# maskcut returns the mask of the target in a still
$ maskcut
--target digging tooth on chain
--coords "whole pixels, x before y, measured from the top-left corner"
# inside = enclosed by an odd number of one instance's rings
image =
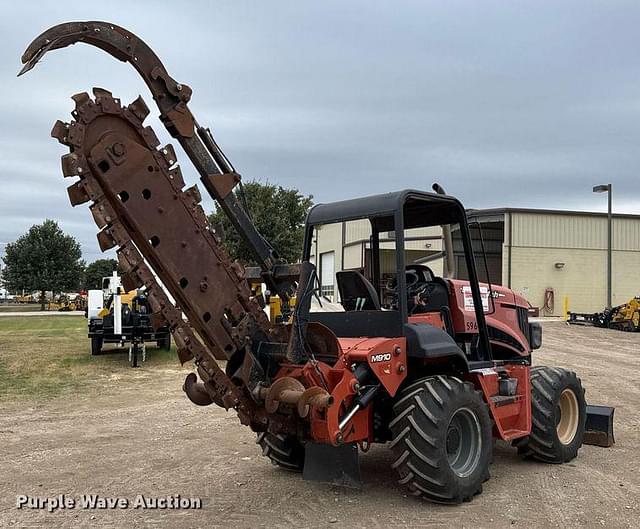
[[[77,120],[85,123],[89,123],[100,112],[100,108],[97,107],[94,102],[86,92],[82,92],[74,95],[72,98],[75,103],[75,111],[71,113]]]
[[[57,120],[52,129],[51,133],[51,137],[56,139],[62,144],[67,146],[71,146],[71,144],[68,140],[68,136],[70,124],[62,121],[61,120]]]
[[[116,246],[116,242],[111,235],[110,231],[107,227],[107,229],[100,231],[97,235],[98,242],[100,249],[104,252]]]
[[[202,200],[201,195],[196,185],[194,185],[184,191],[185,196],[192,208],[196,206],[196,205],[200,204],[201,200]]]
[[[62,156],[61,161],[62,172],[65,177],[78,176],[79,158],[75,152],[71,152]]]
[[[160,145],[160,142],[154,130],[149,126],[142,128],[142,133],[145,140],[150,147],[154,149]]]
[[[136,117],[140,124],[143,122],[150,111],[148,107],[140,95],[138,98],[130,104],[128,105],[127,109]]]
[[[78,111],[85,105],[90,101],[93,103],[88,93],[86,92],[81,92],[73,95],[71,98],[75,103],[75,110]]]
[[[96,99],[96,105],[99,106],[102,112],[109,114],[117,114],[121,113],[121,108],[118,99],[113,98],[112,93],[104,89],[97,87],[93,87],[92,91]]]
[[[103,252],[122,244],[126,241],[126,231],[119,220],[116,219],[98,233],[97,237],[100,247]]]
[[[136,290],[142,286],[142,282],[134,271],[124,272],[126,273],[121,274],[121,283],[124,290],[128,292]]]
[[[105,89],[98,87],[94,87],[93,86],[92,91],[97,102],[102,102],[100,101],[104,98],[113,99],[113,96],[111,92]]]
[[[181,190],[185,185],[182,173],[180,168],[181,167],[177,166],[169,171],[169,177],[172,183],[173,187],[177,190]]]
[[[90,113],[86,112],[90,103],[93,107],[94,104],[89,95],[85,91],[80,93],[74,94],[71,98],[75,104],[74,109],[71,113],[76,121],[84,120],[86,122],[90,121],[91,116],[87,115]],[[74,126],[74,122],[71,122],[70,129]]]
[[[143,261],[142,257],[130,239],[121,244],[117,252],[117,255],[120,267],[127,272],[136,270]],[[138,273],[143,285],[146,278],[142,272]]]
[[[90,206],[90,210],[93,216],[95,222],[98,228],[102,229],[116,219],[116,215],[113,209],[109,203],[103,198],[102,200],[94,202],[93,206]]]
[[[167,168],[171,168],[175,164],[177,159],[176,154],[174,148],[171,144],[168,144],[160,150],[162,157],[166,164]]]
[[[103,196],[100,188],[91,177],[87,178],[82,175],[80,179],[67,188],[67,192],[72,206],[80,205],[89,201],[99,202]]]
[[[67,141],[74,147],[80,149],[81,145],[84,138],[85,126],[77,121],[72,121],[69,128],[68,133]]]
[[[183,364],[195,357],[193,349],[192,341],[185,328],[183,325],[177,325],[174,329],[173,335],[176,343],[177,351],[180,361]]]
[[[91,199],[86,189],[85,181],[79,180],[67,188],[67,191],[71,205],[74,206],[82,204],[87,202]]]

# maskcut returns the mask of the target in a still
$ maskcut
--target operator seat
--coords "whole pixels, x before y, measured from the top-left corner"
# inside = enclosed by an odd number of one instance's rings
[[[369,280],[362,274],[358,271],[352,270],[344,270],[336,273],[336,279],[342,305],[346,311],[369,310],[381,310],[380,300],[377,292]]]

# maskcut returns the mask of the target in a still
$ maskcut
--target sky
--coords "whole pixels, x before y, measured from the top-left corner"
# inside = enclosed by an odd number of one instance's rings
[[[245,180],[257,179],[312,194],[318,203],[407,188],[429,189],[436,180],[469,208],[520,207],[606,211],[606,196],[592,193],[592,185],[612,182],[614,211],[640,214],[640,69],[640,3],[636,1],[412,1],[276,1],[104,2],[2,2],[0,25],[0,249],[46,218],[58,220],[64,231],[78,238],[88,263],[101,256],[88,206],[70,207],[58,159],[67,149],[48,136],[56,119],[70,120],[71,94],[103,86],[127,103],[142,94],[153,112],[147,119],[165,144],[170,138],[157,119],[151,96],[133,68],[84,43],[51,52],[27,75],[17,78],[22,53],[31,40],[48,27],[69,20],[106,20],[127,28],[147,42],[161,58],[172,77],[194,89],[190,107],[199,122],[210,126],[217,140]],[[199,181],[184,152],[176,151],[188,186]],[[214,202],[205,199],[203,206],[211,211]]]

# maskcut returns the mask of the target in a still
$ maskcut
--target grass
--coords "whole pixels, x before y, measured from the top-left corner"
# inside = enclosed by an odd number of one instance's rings
[[[147,359],[139,370],[129,367],[127,349],[113,349],[109,346],[111,353],[91,357],[86,318],[81,316],[49,317],[45,316],[19,317],[8,316],[0,318],[0,401],[43,400],[60,397],[73,393],[98,391],[115,377],[119,379],[135,378],[141,372],[147,373],[159,368],[178,368],[179,364],[175,350],[165,351],[152,347],[147,348]]]

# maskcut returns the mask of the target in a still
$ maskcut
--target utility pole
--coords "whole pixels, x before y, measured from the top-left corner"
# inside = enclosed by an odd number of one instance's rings
[[[593,193],[601,193],[606,192],[608,195],[608,214],[607,218],[608,222],[607,231],[608,232],[607,237],[607,307],[609,310],[612,306],[612,235],[613,237],[612,228],[612,184],[593,186]]]

